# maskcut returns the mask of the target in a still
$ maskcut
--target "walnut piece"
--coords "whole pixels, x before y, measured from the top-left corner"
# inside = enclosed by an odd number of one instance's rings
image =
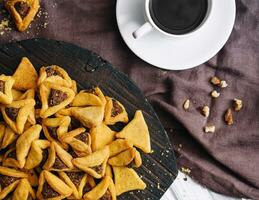
[[[220,96],[220,93],[215,90],[214,89],[211,93],[211,96],[214,98],[216,98]]]
[[[242,109],[243,105],[243,104],[242,100],[238,99],[235,98],[234,101],[234,107],[235,111],[240,111]]]
[[[226,88],[228,85],[226,81],[224,80],[223,79],[220,83],[220,87],[222,88]]]
[[[207,133],[214,133],[215,131],[215,126],[213,125],[207,125],[209,126],[205,126],[204,131]]]
[[[221,81],[218,77],[215,76],[211,78],[210,82],[214,85],[220,85]]]
[[[185,101],[183,105],[184,110],[188,110],[190,106],[190,100],[188,99],[186,100]]]
[[[233,122],[233,117],[231,109],[230,108],[228,109],[227,110],[224,117],[225,121],[227,124],[227,125],[231,125],[235,122]]]
[[[208,106],[204,106],[202,109],[202,114],[206,117],[208,117],[210,113],[210,108]]]

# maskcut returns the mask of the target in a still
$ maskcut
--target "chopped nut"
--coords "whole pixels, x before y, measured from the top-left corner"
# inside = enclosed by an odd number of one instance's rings
[[[234,101],[234,105],[235,111],[240,111],[242,109],[243,105],[242,100],[238,99],[235,98]]]
[[[181,171],[186,174],[190,174],[191,172],[191,170],[190,169],[185,167],[181,167]]]
[[[220,87],[222,88],[226,88],[228,85],[226,81],[224,80],[223,79],[220,83]]]
[[[210,108],[208,106],[204,106],[202,109],[202,114],[206,117],[208,117],[210,113]]]
[[[186,110],[188,110],[190,106],[190,100],[189,99],[185,100],[185,101],[183,105],[183,108]]]
[[[215,126],[213,125],[208,125],[210,126],[206,126],[204,129],[205,132],[208,133],[214,133],[215,131]]]
[[[211,96],[214,98],[216,98],[220,96],[220,93],[215,90],[214,89],[211,93]]]
[[[228,109],[227,110],[224,117],[225,121],[227,124],[228,125],[232,125],[233,123],[233,117],[231,109],[230,108]]]
[[[210,80],[213,85],[220,85],[221,81],[218,77],[215,76],[210,79],[212,80]]]

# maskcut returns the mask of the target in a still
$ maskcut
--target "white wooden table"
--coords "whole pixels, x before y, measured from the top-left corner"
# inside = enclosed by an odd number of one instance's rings
[[[180,172],[179,173],[175,181],[161,199],[162,200],[240,200],[242,199],[238,199],[224,196],[213,192],[201,186],[195,182],[189,177]],[[184,180],[187,176],[187,181],[186,179]]]

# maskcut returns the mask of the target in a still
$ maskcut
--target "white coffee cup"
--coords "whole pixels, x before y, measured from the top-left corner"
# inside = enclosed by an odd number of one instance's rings
[[[151,16],[150,9],[150,1],[152,0],[145,0],[145,7],[144,12],[145,20],[146,22],[140,27],[132,33],[133,37],[136,39],[140,38],[141,37],[154,30],[156,30],[163,34],[164,35],[172,37],[184,37],[189,36],[195,34],[201,30],[205,25],[209,18],[212,12],[213,8],[213,1],[215,0],[206,0],[208,1],[208,5],[207,12],[202,22],[193,30],[187,33],[183,34],[174,34],[166,32],[157,26],[153,20]]]

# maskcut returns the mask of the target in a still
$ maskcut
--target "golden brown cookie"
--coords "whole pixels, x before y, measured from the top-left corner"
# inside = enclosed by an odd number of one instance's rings
[[[0,199],[4,199],[9,194],[14,191],[17,186],[19,183],[20,179],[25,178],[29,177],[28,176],[27,174],[14,169],[9,168],[0,166],[0,189],[1,187],[0,194]]]
[[[78,128],[70,132],[66,133],[61,136],[60,141],[63,143],[65,143],[71,146],[78,156],[83,157],[81,156],[86,156],[90,154],[91,154],[92,150],[91,149],[91,137],[90,135],[85,128]]]
[[[37,85],[38,76],[37,72],[34,67],[30,61],[27,57],[23,57],[18,67],[13,75],[15,82],[13,87],[18,90],[25,91],[31,89],[36,89]]]
[[[146,184],[142,181],[136,172],[132,169],[125,167],[113,167],[116,192],[117,196],[121,195],[123,193],[134,190],[143,190],[146,188]]]
[[[90,133],[92,141],[92,150],[94,151],[98,150],[102,148],[113,141],[115,137],[115,132],[110,129],[109,127],[104,124],[102,124],[100,125],[95,127],[90,130]]]
[[[19,165],[20,167],[18,160],[17,162],[16,152],[16,148],[10,148],[5,154],[3,158],[2,165],[3,166],[8,167],[19,168]]]
[[[10,12],[11,15],[15,22],[17,29],[21,32],[25,31],[33,20],[38,11],[39,7],[40,7],[39,2],[39,0],[7,0],[5,4],[6,9]]]
[[[20,180],[13,194],[12,200],[25,200],[36,199],[36,197],[35,193],[30,184],[28,180],[24,178]]]
[[[43,170],[40,175],[39,180],[39,184],[37,192],[37,195],[36,195],[39,200],[58,200],[63,199],[70,196],[72,194],[73,190],[65,183],[59,178],[50,172]]]
[[[105,199],[116,200],[116,193],[114,185],[112,179],[108,176],[106,176],[99,184],[90,191],[88,192],[84,195],[84,199],[91,200],[101,199]]]
[[[74,91],[72,89],[65,87],[49,82],[45,82],[41,84],[39,88],[41,101],[42,103],[42,107],[40,111],[40,117],[44,119],[54,114],[60,110],[64,108],[71,103],[75,95]]]
[[[24,168],[27,169],[32,169],[38,166],[43,162],[44,162],[43,165],[46,162],[47,158],[46,154],[48,154],[48,149],[50,146],[50,142],[47,140],[34,140],[31,145],[30,151],[29,151]]]
[[[75,84],[74,86],[73,83],[71,79],[66,71],[60,67],[55,65],[51,65],[53,66],[42,67],[40,70],[39,75],[38,86],[45,82],[52,83],[56,85],[72,88],[76,89],[75,88]]]
[[[104,106],[106,102],[106,100],[101,90],[97,87],[94,88],[80,91],[79,94],[76,95],[72,103],[72,106],[75,107],[95,106]]]
[[[11,104],[13,100],[12,92],[12,88],[15,82],[14,78],[10,77],[11,76],[6,76],[2,74],[1,76],[0,74],[0,104]]]
[[[112,98],[108,97],[106,97],[107,102],[105,108],[105,116],[104,123],[108,125],[112,125],[118,122],[128,123],[128,115],[125,108],[124,107],[120,102]]]
[[[38,139],[39,139],[40,133],[42,129],[43,128],[39,125],[35,125],[33,126],[27,130],[20,136],[19,137],[16,142],[16,154],[18,162],[19,162],[20,168],[23,168],[26,162],[26,159],[29,153],[30,147],[31,149],[32,142]]]
[[[124,139],[118,139],[114,141],[109,144],[110,157],[112,157],[128,149],[133,147],[133,144]]]
[[[34,107],[35,103],[35,100],[33,99],[27,99],[23,100],[13,101],[11,104],[3,106],[5,105],[2,105],[1,108],[2,114],[5,121],[16,133],[21,134],[23,133],[25,125],[31,112]]]
[[[134,159],[136,154],[136,149],[134,148],[130,148],[126,150],[113,157],[109,158],[108,163],[112,166],[126,166],[130,164]]]
[[[73,157],[65,150],[59,145],[55,142],[51,142],[49,151],[48,156],[48,158],[43,167],[43,169],[47,170],[58,171],[68,171],[74,169],[72,162]]]
[[[75,166],[80,169],[84,171],[95,178],[101,178],[104,176],[106,168],[107,161],[109,156],[109,149],[107,146],[87,156],[80,158],[76,158],[72,161]]]
[[[67,146],[65,143],[61,144],[60,141],[60,137],[64,134],[68,132],[68,129],[71,121],[70,117],[66,116],[61,116],[63,117],[51,118],[47,118],[42,120],[42,125],[44,134],[46,138],[50,141],[54,141],[61,145],[65,148],[67,148]]]
[[[142,113],[143,112],[139,110],[137,111],[136,111],[135,115],[132,121],[129,122],[123,129],[123,130],[116,134],[116,137],[119,138],[124,138],[130,142],[134,144],[133,145],[139,148],[146,153],[150,153],[151,151],[150,137],[148,128]]]
[[[59,172],[59,175],[64,182],[73,190],[73,194],[71,198],[70,196],[69,198],[73,199],[82,199],[84,187],[86,186],[87,182],[87,175],[85,172],[79,171],[69,171],[67,172]]]

